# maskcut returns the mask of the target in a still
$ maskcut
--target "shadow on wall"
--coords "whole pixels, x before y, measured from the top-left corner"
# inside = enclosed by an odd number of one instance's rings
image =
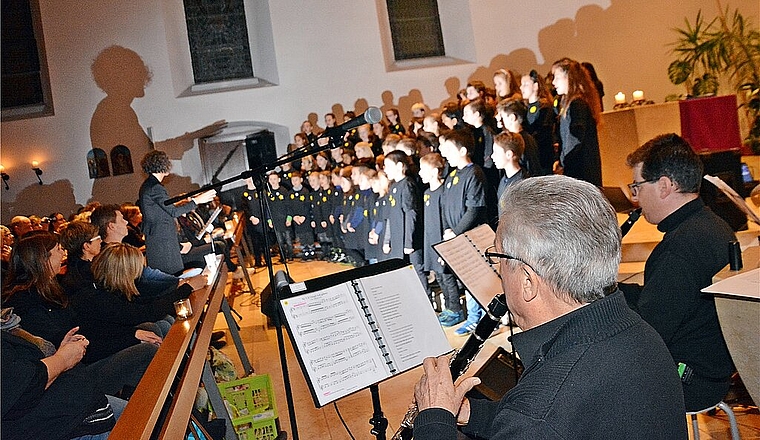
[[[1,219],[5,223],[9,222],[12,217],[16,215],[32,215],[45,216],[52,212],[62,212],[66,218],[71,214],[76,212],[80,206],[76,204],[72,182],[65,180],[59,180],[49,184],[39,185],[35,183],[21,190],[17,195],[14,201],[7,202],[3,199]]]
[[[154,148],[166,151],[171,160],[179,160],[186,152],[194,147],[195,139],[211,136],[225,126],[225,121],[218,121],[193,132],[186,133],[178,137],[153,143],[143,129],[131,104],[135,99],[145,96],[145,90],[151,79],[151,72],[140,56],[133,50],[119,46],[110,46],[101,51],[93,62],[91,69],[94,81],[107,95],[97,106],[91,119],[90,134],[92,148],[99,148],[109,154],[118,145],[124,146],[131,151],[134,173],[98,178],[94,182],[90,201],[98,201],[102,203],[114,203],[135,202],[145,175],[141,172],[140,161],[145,154]],[[199,188],[197,184],[192,183],[189,177],[173,176],[166,184],[169,194],[173,195]]]
[[[684,4],[680,6],[664,7],[662,2],[653,0],[634,2],[613,0],[607,9],[597,5],[589,5],[579,8],[574,18],[561,19],[539,31],[537,35],[540,57],[532,49],[518,48],[494,56],[487,66],[476,66],[466,78],[450,77],[440,85],[448,97],[438,103],[426,102],[411,88],[404,97],[394,98],[400,91],[384,90],[380,97],[381,109],[398,108],[402,121],[407,124],[411,117],[411,104],[422,100],[429,107],[431,112],[438,112],[447,102],[457,102],[457,92],[465,87],[468,82],[475,80],[483,81],[488,87],[493,87],[493,73],[501,68],[510,69],[521,75],[535,69],[544,77],[550,72],[552,63],[564,57],[591,62],[595,67],[601,81],[608,84],[605,108],[611,108],[614,103],[611,90],[632,90],[641,85],[640,79],[645,78],[650,87],[657,87],[661,90],[669,90],[672,86],[667,77],[667,67],[671,59],[668,45],[677,35],[669,30],[681,24],[684,17],[694,17],[700,5]],[[711,16],[716,13],[708,2],[703,2],[702,9]],[[335,103],[333,109],[340,121],[342,104]],[[652,97],[657,101],[662,101],[667,93]],[[379,101],[374,97],[365,97],[371,104]],[[504,41],[504,47],[509,49],[509,41]]]

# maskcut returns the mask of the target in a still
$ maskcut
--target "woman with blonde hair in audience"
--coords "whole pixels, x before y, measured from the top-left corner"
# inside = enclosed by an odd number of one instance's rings
[[[598,93],[587,71],[576,61],[568,58],[564,58],[552,64],[553,84],[558,94],[562,96],[559,111],[559,129],[561,145],[559,159],[555,164],[554,171],[558,174],[562,174],[592,183],[597,186],[602,186],[602,178],[601,161],[597,129],[601,115],[601,108]]]
[[[185,284],[171,293],[146,301],[138,301],[139,294],[134,281],[141,275],[144,264],[142,253],[135,247],[122,243],[112,243],[107,246],[93,259],[92,270],[95,283],[80,289],[72,299],[73,306],[79,315],[81,330],[91,341],[85,360],[91,362],[108,356],[127,347],[143,342],[159,346],[174,320],[171,316],[174,312],[173,302],[187,297],[193,289],[203,287]]]

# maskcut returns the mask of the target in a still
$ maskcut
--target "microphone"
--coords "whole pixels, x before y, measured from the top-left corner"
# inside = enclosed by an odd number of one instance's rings
[[[369,107],[363,114],[339,125],[325,130],[325,134],[331,136],[337,136],[364,124],[373,124],[379,122],[382,118],[382,113],[378,107]]]
[[[640,207],[630,211],[628,219],[620,226],[621,232],[621,236],[624,237],[629,231],[634,224],[640,217],[642,209]]]
[[[278,270],[280,271],[276,272],[274,277],[275,279],[275,288],[278,289],[278,292],[281,292],[283,288],[288,286],[289,284],[289,280],[287,274],[282,270]]]

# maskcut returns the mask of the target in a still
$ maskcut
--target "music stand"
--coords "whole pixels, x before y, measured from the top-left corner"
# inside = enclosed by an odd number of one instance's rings
[[[266,173],[280,166],[335,147],[339,139],[349,130],[365,123],[375,123],[382,119],[382,112],[376,107],[369,107],[362,116],[355,118],[340,125],[326,130],[313,141],[307,145],[284,155],[269,163],[255,164],[255,168],[242,172],[240,175],[206,185],[200,188],[164,201],[164,205],[169,205],[191,196],[213,189],[220,188],[227,184],[237,181],[252,178],[254,182],[259,199],[262,216],[262,221],[265,228],[264,239],[264,255],[266,260],[270,285],[276,285],[269,240],[266,226],[271,218],[271,213],[268,207],[266,193]],[[294,402],[290,380],[282,324],[275,325],[278,344],[278,348],[291,427],[294,440],[299,440]],[[272,291],[276,301],[279,301],[279,292],[275,287]],[[319,140],[327,140],[323,145],[319,145]]]

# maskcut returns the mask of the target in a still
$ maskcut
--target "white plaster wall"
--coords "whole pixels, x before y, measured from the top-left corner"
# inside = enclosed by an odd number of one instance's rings
[[[676,37],[670,29],[683,25],[686,16],[692,21],[700,7],[710,18],[716,13],[714,0],[693,0],[688,2],[607,0],[524,1],[512,0],[438,0],[464,4],[462,20],[471,20],[477,62],[386,73],[375,0],[269,0],[279,84],[273,87],[177,98],[172,69],[176,67],[176,14],[183,14],[177,0],[88,1],[66,0],[40,0],[55,112],[55,116],[2,123],[0,160],[11,177],[11,191],[1,190],[3,224],[8,222],[10,214],[47,212],[29,212],[29,200],[15,200],[21,191],[37,183],[28,162],[40,160],[46,185],[33,193],[54,208],[63,196],[44,189],[56,181],[70,182],[75,203],[86,204],[92,188],[84,158],[90,147],[89,126],[93,111],[105,94],[93,83],[89,65],[101,50],[116,43],[139,53],[154,75],[143,96],[131,103],[144,129],[150,126],[155,140],[170,138],[220,119],[231,121],[264,121],[289,127],[292,135],[311,111],[321,116],[339,103],[345,111],[353,109],[358,98],[371,105],[394,105],[410,96],[420,96],[432,109],[449,99],[452,87],[463,87],[470,78],[489,81],[495,68],[508,67],[521,72],[538,67],[543,74],[552,62],[562,56],[593,62],[606,88],[606,107],[610,108],[616,91],[644,90],[648,98],[661,102],[666,94],[684,92],[668,82],[666,70],[671,58],[665,45]],[[188,151],[175,170],[202,184],[198,148]],[[756,0],[738,0],[731,3],[758,24],[760,6]],[[124,200],[134,200],[136,195],[124,195]]]

